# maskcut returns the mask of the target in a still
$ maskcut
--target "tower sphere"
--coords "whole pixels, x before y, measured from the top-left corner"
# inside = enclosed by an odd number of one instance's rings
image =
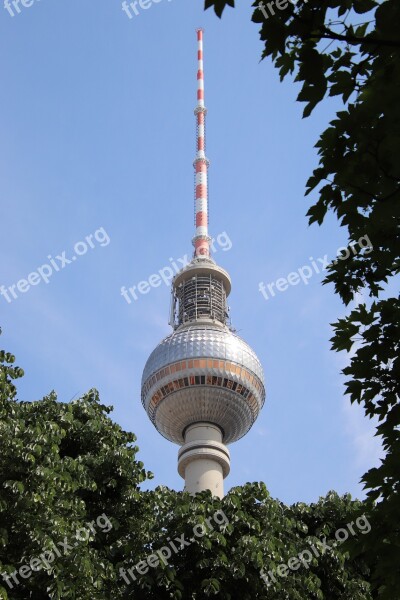
[[[159,344],[151,354],[145,367],[142,380],[142,401],[149,417],[159,432],[169,440],[178,444],[184,444],[184,432],[188,426],[197,422],[208,422],[216,425],[221,429],[223,442],[228,444],[239,439],[249,431],[264,404],[265,396],[263,371],[260,362],[255,353],[246,342],[226,326],[212,320],[199,318],[179,327]]]

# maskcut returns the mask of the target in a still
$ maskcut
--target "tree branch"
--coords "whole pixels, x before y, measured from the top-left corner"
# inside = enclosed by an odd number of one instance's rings
[[[320,37],[339,41],[343,41],[352,44],[371,44],[379,46],[400,47],[400,40],[388,40],[375,38],[365,37],[361,38],[356,36],[352,36],[344,35],[336,33],[325,26],[321,28],[323,33]]]

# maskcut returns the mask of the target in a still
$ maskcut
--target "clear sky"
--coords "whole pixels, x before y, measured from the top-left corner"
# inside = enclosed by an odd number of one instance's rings
[[[263,479],[273,496],[286,502],[313,501],[331,489],[363,497],[359,479],[368,468],[377,464],[380,452],[371,423],[344,397],[341,370],[348,359],[330,351],[331,323],[347,311],[311,265],[333,256],[347,238],[332,216],[322,228],[308,225],[305,215],[312,199],[304,197],[305,182],[318,161],[314,144],[338,107],[331,100],[318,108],[310,119],[301,120],[303,106],[295,102],[299,87],[288,80],[282,84],[269,60],[259,62],[262,50],[257,25],[250,23],[251,5],[240,1],[237,9],[227,9],[221,22],[212,11],[203,12],[203,1],[162,0],[128,19],[119,0],[35,0],[12,15],[0,4],[0,113],[1,285],[5,286],[10,301],[0,295],[1,346],[15,354],[26,375],[19,385],[19,398],[33,401],[56,389],[60,401],[67,401],[96,386],[104,403],[114,405],[113,419],[137,435],[141,461],[156,474],[151,486],[162,484],[181,490],[183,483],[176,470],[178,448],[159,435],[149,421],[139,399],[142,369],[151,351],[170,330],[168,325],[170,290],[164,283],[156,288],[143,286],[129,305],[121,295],[121,286],[133,287],[192,251],[193,219],[193,163],[195,148],[196,27],[204,26],[207,121],[207,153],[210,159],[210,232],[217,237],[215,260],[232,274],[233,288],[230,300],[233,325],[258,354],[265,369],[268,401],[249,435],[231,446],[232,470],[225,488]],[[309,279],[265,299],[258,289],[304,267]]]

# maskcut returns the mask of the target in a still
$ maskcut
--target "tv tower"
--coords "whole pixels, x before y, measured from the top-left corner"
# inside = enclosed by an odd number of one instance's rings
[[[227,445],[239,439],[247,433],[255,421],[264,403],[265,393],[263,369],[254,351],[230,328],[227,299],[231,291],[231,281],[228,273],[217,265],[210,255],[210,240],[208,229],[208,174],[209,162],[205,153],[205,126],[207,111],[204,100],[203,29],[198,29],[197,34],[198,45],[197,102],[195,113],[197,126],[195,168],[195,218],[194,255],[192,261],[177,274],[172,283],[172,297],[170,323],[174,330],[152,352],[145,366],[142,378],[142,403],[156,430],[169,440],[181,446],[178,455],[178,471],[185,481],[185,490],[193,494],[208,489],[216,496],[223,497],[223,481],[230,471],[230,455]]]

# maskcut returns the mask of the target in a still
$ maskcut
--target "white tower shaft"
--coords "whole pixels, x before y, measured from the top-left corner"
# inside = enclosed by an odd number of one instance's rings
[[[188,427],[185,433],[185,443],[178,454],[178,472],[185,480],[185,491],[193,494],[206,490],[210,490],[214,496],[222,498],[224,494],[223,481],[230,471],[230,454],[228,449],[222,442],[222,432],[218,426],[208,423],[197,423]]]

